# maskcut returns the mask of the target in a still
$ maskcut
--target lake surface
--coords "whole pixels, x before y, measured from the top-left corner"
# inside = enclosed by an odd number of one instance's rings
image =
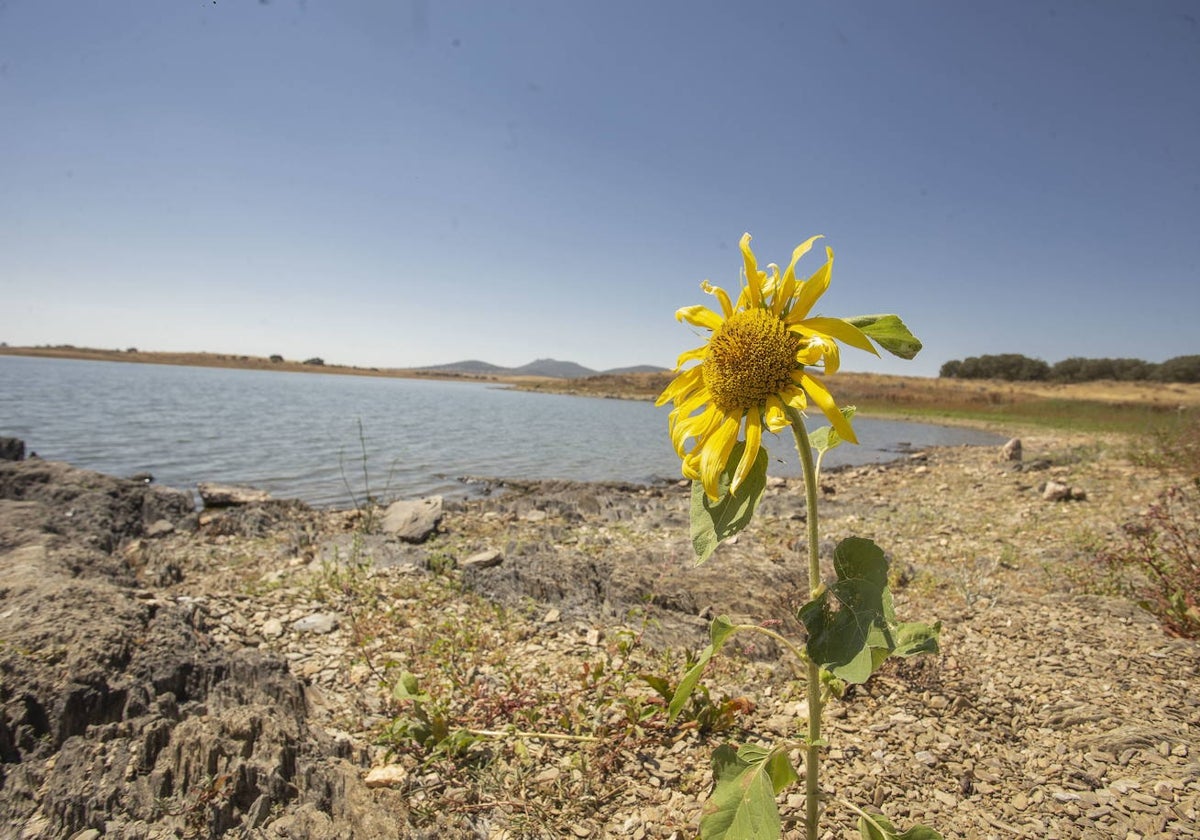
[[[385,498],[412,498],[430,494],[467,495],[472,491],[462,476],[642,481],[679,477],[679,464],[667,436],[667,409],[644,402],[526,393],[486,384],[0,356],[0,436],[19,437],[40,456],[119,476],[149,471],[159,484],[188,489],[203,481],[253,485],[282,498],[298,498],[315,505],[349,507],[367,491]],[[826,456],[826,466],[891,460],[912,449],[938,445],[997,444],[1003,439],[985,432],[925,424],[855,418],[861,446],[843,445]],[[791,434],[765,439],[773,459],[772,474],[799,475]],[[826,425],[815,416],[810,427]]]

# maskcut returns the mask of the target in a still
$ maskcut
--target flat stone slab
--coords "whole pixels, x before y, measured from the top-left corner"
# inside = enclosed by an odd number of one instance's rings
[[[462,561],[460,565],[463,567],[484,568],[490,568],[500,565],[503,561],[503,555],[499,550],[493,549],[489,549],[473,554]]]
[[[385,512],[381,525],[382,532],[408,542],[420,543],[425,541],[436,529],[443,516],[443,498],[439,495],[413,501],[398,501],[391,504]]]
[[[300,633],[312,633],[320,635],[328,634],[338,627],[339,623],[338,617],[329,613],[315,613],[297,620],[292,625],[293,630]]]
[[[270,495],[267,491],[250,487],[204,482],[197,485],[199,494],[206,507],[222,507],[237,506],[270,500]]]

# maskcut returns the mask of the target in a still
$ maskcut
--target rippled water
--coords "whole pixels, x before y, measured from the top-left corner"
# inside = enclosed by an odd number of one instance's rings
[[[486,384],[0,356],[0,436],[17,436],[41,456],[116,475],[150,472],[160,484],[188,489],[201,481],[247,484],[318,505],[349,506],[366,491],[389,498],[470,493],[461,476],[643,481],[678,476],[679,465],[666,435],[667,409],[643,402],[525,393]],[[996,436],[970,429],[856,418],[860,447],[844,445],[827,456],[826,465],[890,460],[912,447],[999,442]],[[765,441],[777,462],[773,474],[799,474],[790,435]]]

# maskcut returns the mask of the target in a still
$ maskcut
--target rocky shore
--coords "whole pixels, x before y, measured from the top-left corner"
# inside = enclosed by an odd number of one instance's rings
[[[676,680],[716,614],[783,622],[802,598],[802,489],[797,481],[772,480],[756,523],[699,569],[691,562],[686,487],[496,481],[482,498],[422,502],[371,511],[316,511],[294,502],[259,500],[194,510],[191,494],[34,460],[0,460],[0,838],[694,837],[710,780],[709,755],[723,740],[765,742],[795,735],[803,693],[790,662],[756,638],[719,660],[706,682],[711,702],[682,724],[666,722],[649,676]],[[1120,442],[1043,434],[1025,436],[1021,461],[989,448],[937,448],[891,463],[823,475],[822,524],[827,548],[846,535],[871,537],[891,555],[899,615],[943,622],[943,654],[890,667],[828,709],[827,837],[845,837],[853,816],[835,800],[884,805],[896,822],[923,821],[951,837],[1200,837],[1200,644],[1166,636],[1154,619],[1126,600],[1100,595],[1092,554],[1166,487],[1166,477],[1128,464]],[[784,814],[799,816],[799,795],[782,796]]]

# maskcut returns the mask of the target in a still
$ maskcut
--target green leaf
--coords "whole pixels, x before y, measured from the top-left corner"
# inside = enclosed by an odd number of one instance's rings
[[[750,764],[762,763],[772,783],[774,794],[777,795],[790,785],[799,781],[799,777],[788,756],[786,750],[778,747],[770,749],[750,744],[746,744],[739,748],[737,755],[740,759]]]
[[[843,439],[831,426],[825,426],[808,433],[810,446],[822,454],[836,447],[842,443]],[[856,413],[856,406],[845,406],[839,410],[848,423]]]
[[[676,689],[668,707],[668,720],[673,721],[683,709],[699,681],[708,662],[721,648],[727,639],[734,631],[734,626],[726,616],[717,616],[710,625],[710,643],[700,654],[695,664],[687,672]]]
[[[940,833],[925,826],[917,825],[902,833],[897,832],[893,824],[883,814],[875,813],[868,816],[860,816],[857,824],[862,840],[945,840]]]
[[[749,524],[765,489],[768,458],[767,451],[761,447],[751,468],[736,494],[729,493],[729,487],[745,446],[740,440],[734,447],[720,479],[718,500],[714,503],[708,498],[700,481],[693,481],[691,507],[691,537],[698,564],[705,562],[721,542],[737,534]]]
[[[672,698],[673,692],[667,679],[660,676],[649,674],[642,674],[638,676],[648,684],[662,697],[669,702]]]
[[[906,622],[898,624],[894,632],[895,649],[891,655],[906,657],[926,653],[935,653],[939,652],[938,639],[941,628],[941,621],[931,624],[921,622]]]
[[[900,318],[893,314],[864,315],[846,320],[861,330],[884,349],[896,356],[910,360],[915,357],[922,348],[922,344],[909,330]]]
[[[431,699],[429,695],[420,691],[418,678],[410,672],[403,672],[394,686],[392,692],[393,698],[402,701],[408,700],[420,703],[428,703]]]
[[[834,561],[836,581],[816,598],[799,609],[798,617],[808,630],[807,651],[814,662],[848,683],[863,683],[891,655],[905,656],[937,650],[937,636],[941,624],[897,623],[890,592],[887,586],[888,564],[883,551],[873,541],[852,537],[844,540],[835,548]]]
[[[769,750],[747,745],[736,751],[727,743],[716,750],[713,757],[714,791],[705,806],[700,826],[702,840],[758,840],[781,837],[781,821],[774,798],[784,787],[797,781],[798,777],[782,747]]]
[[[944,840],[943,835],[931,828],[921,825],[917,825],[898,835],[898,840]]]

